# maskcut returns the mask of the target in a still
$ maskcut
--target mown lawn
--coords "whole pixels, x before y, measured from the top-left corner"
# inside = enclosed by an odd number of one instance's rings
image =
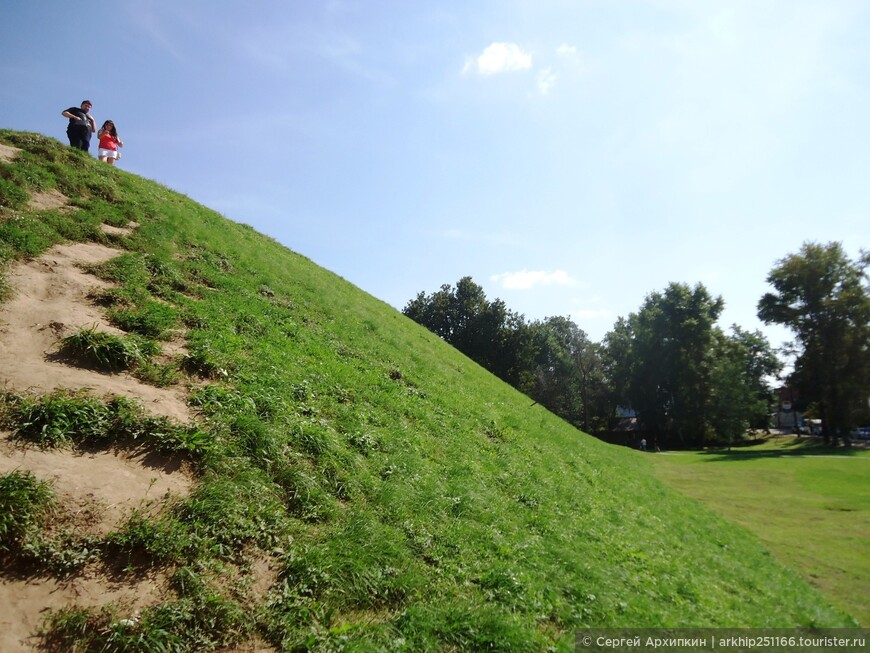
[[[660,479],[756,534],[783,563],[800,573],[839,607],[850,613],[863,625],[870,625],[870,450],[827,449],[805,439],[783,436],[738,449],[664,454],[651,456]]]

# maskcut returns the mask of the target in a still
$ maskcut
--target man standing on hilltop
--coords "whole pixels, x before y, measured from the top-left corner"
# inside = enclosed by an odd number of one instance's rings
[[[96,131],[95,122],[94,118],[88,114],[93,104],[89,100],[85,100],[81,104],[80,108],[72,107],[62,112],[62,116],[69,118],[69,124],[67,128],[67,134],[71,146],[88,152],[91,134]]]

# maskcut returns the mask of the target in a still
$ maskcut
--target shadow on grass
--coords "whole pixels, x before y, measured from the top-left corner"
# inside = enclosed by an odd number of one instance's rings
[[[712,462],[793,457],[831,456],[844,457],[865,457],[868,448],[866,443],[853,443],[849,445],[825,445],[821,439],[816,437],[784,436],[773,436],[773,437],[733,446],[729,448],[709,449],[697,452],[708,461]]]

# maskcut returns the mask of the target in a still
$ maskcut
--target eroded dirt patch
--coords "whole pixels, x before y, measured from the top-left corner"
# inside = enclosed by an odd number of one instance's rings
[[[0,306],[0,389],[20,391],[31,390],[47,393],[60,388],[85,389],[96,395],[122,395],[139,400],[146,411],[187,423],[192,419],[181,388],[158,388],[144,384],[128,374],[109,374],[65,364],[54,357],[62,338],[85,326],[120,334],[88,299],[89,292],[111,286],[82,270],[80,265],[104,262],[123,253],[119,250],[93,243],[76,243],[56,246],[40,257],[11,267],[5,276],[13,297]],[[76,530],[100,538],[122,525],[135,509],[148,514],[162,510],[173,497],[188,494],[194,482],[178,462],[139,452],[122,451],[72,452],[23,447],[9,440],[9,434],[0,432],[0,475],[16,470],[29,471],[52,484],[63,512],[71,514]],[[0,577],[0,651],[34,651],[40,642],[34,637],[49,611],[69,606],[98,607],[110,603],[131,616],[164,599],[168,590],[165,572],[134,576],[116,575],[96,566],[66,581],[44,576],[24,577],[7,568]],[[60,193],[37,196],[42,208],[61,208],[67,201]],[[14,156],[15,148],[0,145],[0,157]],[[127,234],[127,229],[108,228],[106,233]]]
[[[148,412],[189,423],[192,417],[182,388],[156,388],[142,383],[127,373],[109,374],[68,365],[49,357],[56,352],[61,339],[82,327],[95,327],[102,331],[122,333],[107,322],[99,308],[88,302],[87,295],[92,289],[107,288],[111,285],[81,270],[79,264],[100,263],[122,254],[120,250],[93,243],[75,243],[56,246],[38,258],[13,266],[7,274],[7,281],[12,291],[12,299],[0,306],[0,386],[22,390],[30,388],[46,392],[61,388],[85,388],[98,395],[124,395],[140,399]]]
[[[146,459],[143,455],[129,452],[97,452],[45,451],[13,444],[4,433],[0,443],[0,474],[16,471],[30,471],[39,478],[51,482],[58,502],[85,534],[101,537],[120,527],[135,509],[147,515],[161,511],[172,498],[189,494],[194,481],[178,464],[166,459]],[[118,579],[98,568],[94,568],[72,578],[63,580],[49,577],[0,577],[0,651],[34,651],[39,643],[36,636],[48,612],[70,606],[86,608],[112,604],[124,614],[134,617],[143,609],[164,599],[167,588],[166,572],[160,571]]]
[[[130,222],[126,227],[118,227],[106,224],[101,224],[101,230],[105,233],[112,236],[128,236],[132,234],[136,228],[140,226],[137,222]]]
[[[67,197],[55,189],[44,191],[40,191],[32,194],[28,203],[28,208],[36,210],[52,210],[64,208],[69,205],[69,201]]]
[[[12,162],[17,155],[21,150],[18,148],[0,143],[0,161],[7,162]]]
[[[85,534],[101,537],[120,527],[135,509],[146,514],[160,512],[173,497],[187,495],[194,481],[179,465],[167,459],[147,460],[140,454],[128,452],[97,452],[81,453],[55,450],[47,451],[20,446],[10,441],[8,432],[0,435],[0,475],[15,471],[29,471],[39,478],[51,482],[59,504],[65,512],[69,512]],[[160,571],[118,580],[98,569],[93,569],[66,580],[47,577],[0,577],[0,652],[34,650],[38,643],[35,636],[49,611],[69,606],[96,607],[111,603],[133,617],[144,608],[161,600],[166,591],[166,574]]]
[[[37,634],[49,612],[71,605],[85,608],[96,607],[112,603],[134,618],[145,607],[160,602],[167,590],[167,580],[164,573],[156,573],[125,581],[113,581],[101,573],[87,573],[68,580],[46,579],[9,579],[0,577],[0,641],[0,651],[7,653],[38,650],[39,640]]]
[[[100,451],[83,453],[65,450],[41,450],[34,447],[18,445],[9,440],[8,434],[0,434],[0,474],[6,474],[16,470],[29,471],[42,480],[50,481],[64,504],[76,510],[86,511],[94,516],[88,522],[87,533],[99,537],[104,536],[119,526],[135,510],[149,511],[158,508],[173,496],[185,496],[191,491],[192,478],[185,473],[180,462],[161,458],[149,457],[142,453]]]

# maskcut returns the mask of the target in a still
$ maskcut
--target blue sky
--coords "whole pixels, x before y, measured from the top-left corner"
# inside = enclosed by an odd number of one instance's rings
[[[670,282],[701,283],[726,301],[721,324],[763,329],[775,346],[790,336],[784,329],[761,326],[755,311],[773,264],[808,241],[840,241],[852,257],[870,242],[870,5],[864,0],[475,0],[431,1],[98,0],[78,5],[52,0],[5,0],[0,15],[0,127],[40,132],[65,141],[63,110],[88,98],[98,122],[113,118],[126,145],[120,167],[160,182],[261,231],[399,309],[420,291],[428,293],[467,275],[529,320],[567,314],[595,340]]]

